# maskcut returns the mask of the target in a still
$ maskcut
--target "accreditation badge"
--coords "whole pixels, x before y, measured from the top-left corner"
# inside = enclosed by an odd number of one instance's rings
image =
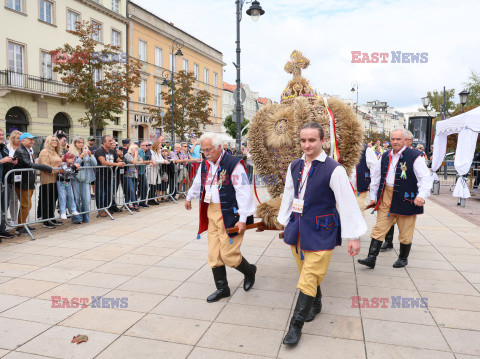
[[[204,202],[206,203],[210,203],[211,201],[211,195],[210,193],[206,193],[204,197]]]
[[[304,200],[296,198],[294,198],[292,208],[293,212],[302,214],[303,213],[304,201]]]

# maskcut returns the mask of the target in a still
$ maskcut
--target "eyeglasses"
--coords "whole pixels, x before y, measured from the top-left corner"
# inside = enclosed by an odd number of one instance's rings
[[[54,139],[52,139],[51,142],[58,142],[58,140]]]

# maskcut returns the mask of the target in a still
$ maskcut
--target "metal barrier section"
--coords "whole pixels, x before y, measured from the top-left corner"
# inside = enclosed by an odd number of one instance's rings
[[[175,166],[175,188],[176,190],[175,195],[178,194],[179,198],[186,198],[186,195],[191,187],[198,169],[200,166],[201,162],[190,162],[186,163],[177,163]]]
[[[34,240],[32,224],[41,223],[50,228],[62,224],[59,220],[73,216],[72,221],[80,223],[89,221],[89,214],[98,211],[100,215],[112,217],[109,210],[112,204],[111,188],[113,188],[113,168],[106,166],[97,166],[93,167],[81,167],[74,177],[66,180],[59,177],[62,172],[62,168],[54,168],[51,174],[30,168],[10,170],[6,175],[2,187],[3,196],[1,200],[3,212],[7,226],[16,228],[16,234],[27,233]],[[96,189],[93,200],[92,196],[92,188]]]

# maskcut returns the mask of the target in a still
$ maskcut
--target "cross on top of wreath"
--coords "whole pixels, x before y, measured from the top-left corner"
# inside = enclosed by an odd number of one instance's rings
[[[297,50],[293,51],[290,57],[291,61],[288,61],[284,68],[287,73],[289,73],[293,74],[293,78],[302,76],[301,75],[301,71],[302,69],[306,69],[310,64],[310,60],[306,57],[300,52],[300,51]]]

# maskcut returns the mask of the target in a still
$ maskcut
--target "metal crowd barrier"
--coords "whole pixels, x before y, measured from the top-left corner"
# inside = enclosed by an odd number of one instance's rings
[[[450,191],[453,192],[457,180],[459,176],[455,169],[453,160],[449,160],[444,162],[443,166],[439,170],[437,173],[439,181],[439,186],[448,186]],[[473,188],[480,185],[480,162],[472,162],[470,170],[465,176],[469,184],[469,188]]]
[[[180,197],[185,197],[193,183],[195,176],[197,171],[200,166],[201,162],[189,162],[184,164],[177,163],[175,166],[175,178],[176,194],[179,194]]]
[[[79,212],[75,217],[78,222],[88,222],[90,217],[84,215],[96,212],[104,212],[113,219],[109,209],[112,204],[112,197],[109,189],[113,187],[113,168],[108,166],[96,166],[92,167],[82,166],[77,176],[70,181],[59,181],[58,175],[62,168],[54,168],[52,174],[33,169],[12,169],[6,174],[2,187],[3,195],[1,199],[2,213],[5,217],[5,222],[8,227],[16,228],[16,234],[27,233],[33,239],[34,228],[29,225],[47,222],[51,225],[60,225],[61,211],[71,218],[73,212]],[[90,178],[96,180],[87,183],[84,171],[92,171]],[[96,189],[94,198],[92,198],[91,190],[93,183]]]
[[[149,165],[143,164],[127,164],[123,167],[117,167],[115,171],[115,184],[113,189],[114,195],[114,201],[117,206],[124,207],[133,215],[132,210],[136,211],[138,207],[144,204],[151,205],[159,204],[158,200],[162,201],[168,199],[175,201],[175,168],[173,164],[153,164]]]
[[[34,240],[32,224],[43,223],[50,225],[60,225],[59,221],[62,211],[68,218],[73,216],[72,221],[85,223],[89,221],[89,215],[95,213],[103,217],[108,216],[113,220],[112,212],[116,211],[118,207],[124,207],[131,213],[143,204],[158,204],[164,200],[171,200],[176,202],[176,195],[185,197],[192,184],[201,162],[178,163],[174,165],[171,161],[170,164],[127,164],[123,167],[102,166],[80,167],[78,174],[70,181],[59,181],[58,175],[62,168],[54,168],[52,174],[33,169],[12,169],[5,175],[5,179],[1,186],[0,206],[8,227],[15,228],[17,234],[26,233]],[[91,171],[87,177],[86,171]]]

